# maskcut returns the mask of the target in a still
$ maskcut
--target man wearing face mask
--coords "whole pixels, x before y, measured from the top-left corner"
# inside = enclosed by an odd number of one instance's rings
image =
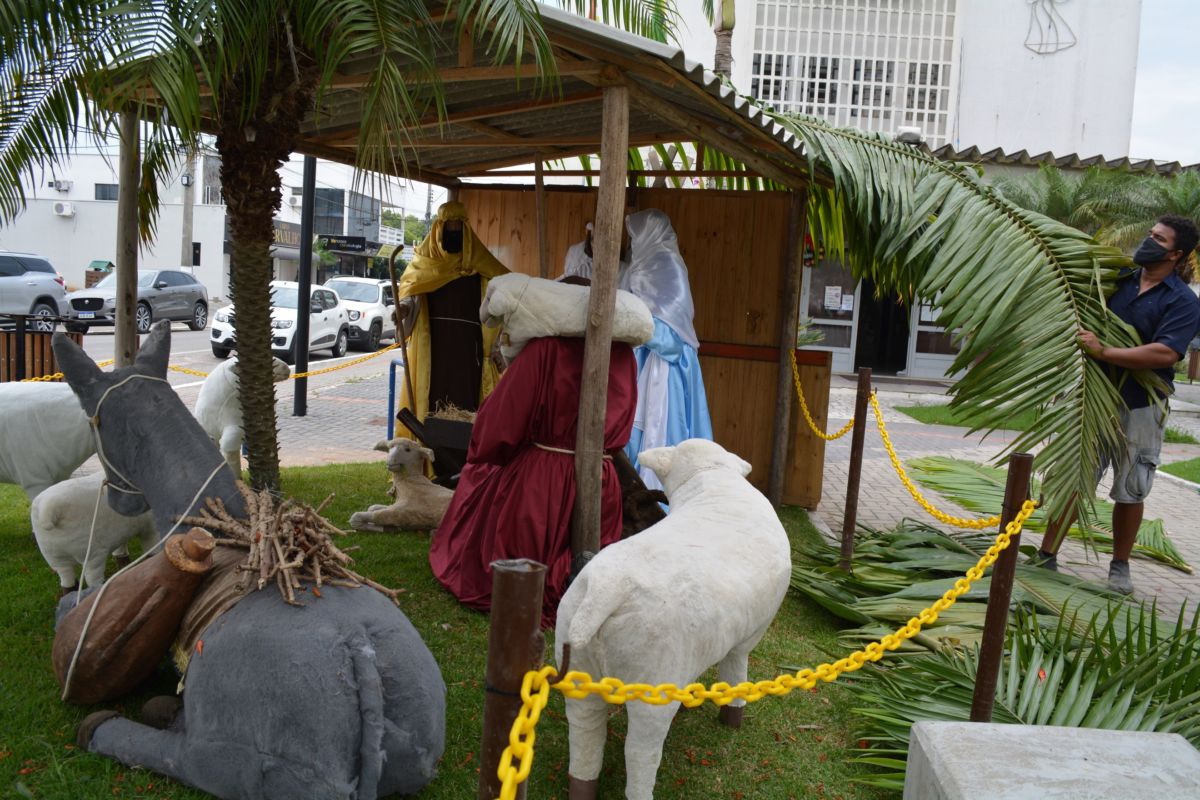
[[[407,380],[404,385],[401,408],[409,408],[420,421],[439,407],[450,405],[473,412],[498,381],[498,370],[488,357],[496,340],[497,328],[481,328],[479,309],[490,279],[509,272],[476,237],[467,222],[467,210],[460,202],[449,202],[442,205],[427,237],[417,246],[414,258],[401,277],[396,310],[399,334],[407,338],[407,358],[415,397],[409,397]],[[414,436],[403,424],[397,425],[397,436]]]
[[[1187,287],[1193,275],[1189,257],[1199,241],[1196,223],[1185,217],[1167,215],[1160,218],[1132,257],[1138,268],[1119,279],[1107,306],[1115,315],[1135,328],[1143,344],[1125,349],[1105,345],[1094,332],[1080,329],[1078,339],[1090,356],[1106,364],[1124,402],[1120,422],[1127,444],[1126,452],[1114,464],[1112,525],[1114,545],[1108,580],[1111,589],[1127,594],[1133,591],[1128,562],[1143,515],[1143,504],[1152,484],[1165,432],[1168,394],[1146,388],[1133,379],[1130,370],[1150,369],[1165,382],[1168,393],[1173,391],[1174,365],[1185,356],[1189,343],[1200,328],[1200,299]],[[1071,520],[1049,525],[1037,561],[1046,568],[1056,570],[1060,533],[1070,527]],[[1100,475],[1108,467],[1102,461]]]

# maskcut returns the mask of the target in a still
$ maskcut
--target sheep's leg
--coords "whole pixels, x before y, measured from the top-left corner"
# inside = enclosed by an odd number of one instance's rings
[[[129,565],[130,561],[127,545],[123,543],[113,550],[112,555],[116,566],[121,569]]]
[[[625,761],[627,774],[626,791],[626,800],[652,800],[657,771],[662,758],[662,747],[674,716],[680,706],[677,701],[661,706],[634,702],[625,704],[628,717],[628,733],[625,745]]]
[[[241,457],[242,431],[237,426],[229,426],[224,429],[220,438],[219,447],[235,477],[241,478]]]
[[[753,645],[747,648],[740,645],[729,652],[720,663],[718,669],[720,680],[732,686],[745,682],[748,678],[748,655]],[[740,698],[721,708],[719,714],[719,722],[734,728],[740,727],[746,701]]]
[[[99,548],[93,545],[93,549],[82,569],[83,578],[87,587],[98,587],[105,581],[105,568],[108,556],[103,552],[103,548]]]
[[[569,774],[573,781],[596,781],[601,769],[607,730],[608,706],[603,700],[594,695],[581,699],[566,699],[566,710],[569,727]]]

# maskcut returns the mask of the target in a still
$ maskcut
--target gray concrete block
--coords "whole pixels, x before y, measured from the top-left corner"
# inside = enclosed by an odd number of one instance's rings
[[[1195,800],[1200,797],[1200,752],[1178,734],[1131,732],[1094,729],[954,722],[919,722],[912,726],[904,792],[904,800],[1102,800]]]

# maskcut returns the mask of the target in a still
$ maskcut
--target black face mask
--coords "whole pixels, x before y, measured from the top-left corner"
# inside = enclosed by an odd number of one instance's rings
[[[1152,265],[1165,261],[1169,252],[1165,247],[1150,237],[1146,237],[1132,256],[1132,260],[1139,265]]]
[[[442,248],[445,252],[457,254],[462,252],[463,248],[463,232],[461,229],[457,230],[443,229],[441,240]]]

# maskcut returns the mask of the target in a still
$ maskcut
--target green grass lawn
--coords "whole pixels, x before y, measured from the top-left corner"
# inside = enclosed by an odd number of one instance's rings
[[[1164,471],[1195,483],[1200,483],[1200,458],[1194,458],[1188,460],[1163,464],[1158,468]]]
[[[0,796],[82,800],[113,797],[200,798],[207,796],[158,776],[76,750],[75,727],[93,708],[61,703],[50,660],[57,581],[32,541],[25,495],[14,486],[0,485],[0,623],[5,634],[0,641]],[[851,717],[852,696],[841,686],[823,684],[817,689],[751,704],[740,731],[717,725],[717,709],[710,705],[678,714],[665,745],[656,795],[663,798],[865,798],[884,798],[888,794],[853,783],[845,759],[854,739]],[[346,544],[358,545],[357,569],[386,585],[405,589],[400,602],[438,661],[448,689],[446,748],[438,777],[419,797],[440,800],[471,798],[476,793],[488,617],[460,606],[432,577],[427,561],[428,535],[351,534]],[[770,631],[750,658],[751,680],[775,677],[788,665],[816,665],[838,651],[835,622],[818,607],[789,593]],[[344,526],[351,512],[385,500],[386,475],[380,463],[284,469],[284,492],[315,505],[331,492],[338,493],[324,513],[334,524]],[[529,798],[567,798],[567,727],[562,696],[554,692],[537,730],[536,757],[530,781]],[[614,709],[599,797],[623,798],[625,713]],[[135,719],[145,698],[175,691],[177,676],[164,666],[143,691],[112,706]],[[794,542],[817,536],[803,511],[786,508],[782,517]],[[717,681],[714,669],[701,679],[708,684]]]
[[[963,427],[971,427],[970,422],[957,410],[944,405],[935,405],[931,406],[899,406],[895,409],[922,423]],[[1024,431],[1031,427],[1036,418],[1031,411],[1010,417],[1001,429],[1005,430]],[[1198,440],[1189,434],[1168,426],[1165,436],[1165,442],[1179,444],[1200,444]]]

